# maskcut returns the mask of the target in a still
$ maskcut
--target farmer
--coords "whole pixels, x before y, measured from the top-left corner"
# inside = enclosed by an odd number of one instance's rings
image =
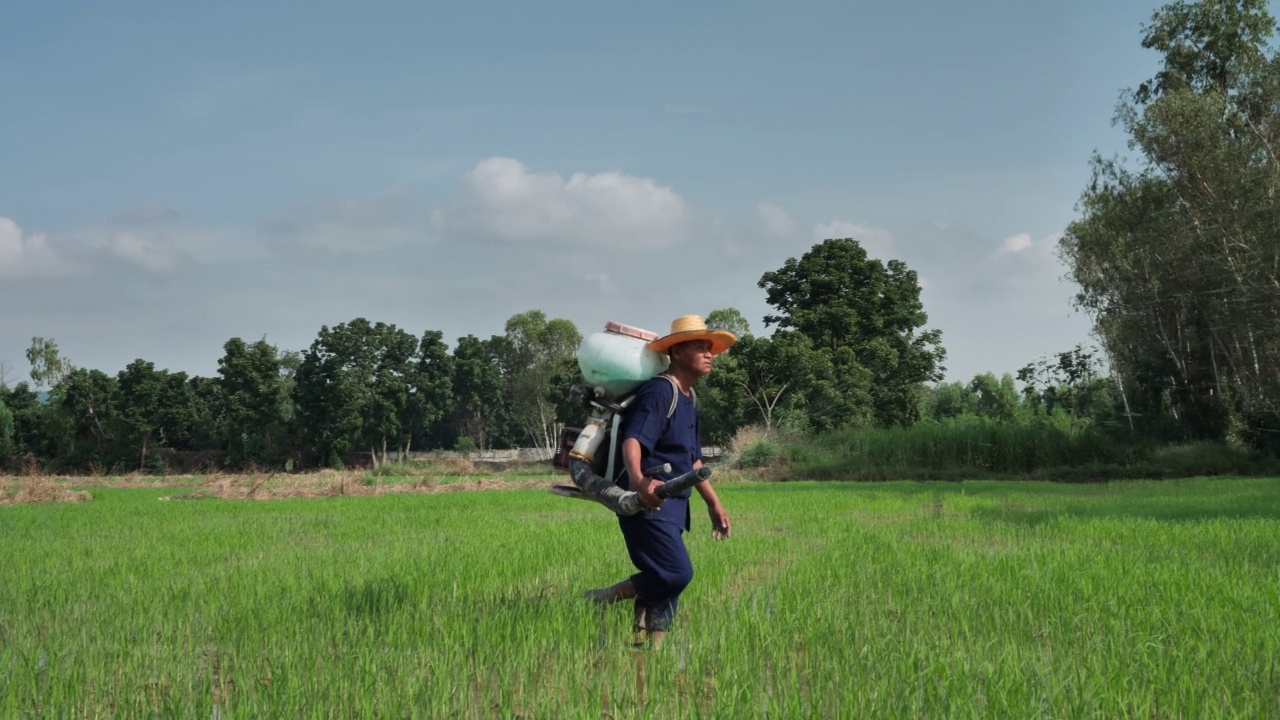
[[[679,597],[693,577],[693,568],[681,534],[690,528],[689,489],[665,500],[654,493],[663,482],[702,466],[694,385],[712,370],[713,357],[729,348],[738,339],[730,331],[709,329],[701,316],[687,315],[672,321],[670,334],[648,344],[653,350],[670,355],[668,370],[640,386],[620,425],[625,473],[618,476],[617,485],[635,491],[647,510],[634,515],[619,515],[619,524],[631,559],[638,572],[613,586],[587,592],[585,597],[601,605],[635,598],[634,644],[659,646],[676,613]],[[729,536],[730,519],[708,479],[694,485],[709,511],[713,535],[718,541]],[[671,471],[646,477],[641,469],[649,469],[668,463]]]

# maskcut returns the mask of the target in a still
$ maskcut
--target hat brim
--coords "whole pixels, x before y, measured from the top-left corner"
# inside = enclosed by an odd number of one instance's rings
[[[699,340],[709,340],[712,346],[711,351],[713,356],[721,353],[730,348],[737,340],[737,336],[732,332],[725,330],[693,330],[671,334],[649,343],[648,348],[660,353],[667,353],[672,346],[685,342]]]

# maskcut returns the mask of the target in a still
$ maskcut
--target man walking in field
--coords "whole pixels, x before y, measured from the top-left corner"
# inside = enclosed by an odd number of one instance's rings
[[[666,481],[701,467],[701,449],[694,385],[712,371],[713,358],[738,340],[732,332],[709,329],[701,316],[689,315],[673,320],[670,333],[648,345],[655,351],[668,354],[671,362],[666,372],[640,386],[621,423],[622,452],[625,472],[616,481],[619,486],[637,493],[646,511],[617,518],[631,559],[638,572],[615,585],[586,593],[587,598],[601,605],[635,598],[635,645],[660,645],[676,614],[680,595],[693,577],[693,567],[681,534],[690,528],[689,489],[664,500],[655,491]],[[730,520],[708,479],[694,485],[707,507],[716,540],[729,537]],[[645,476],[642,470],[667,464],[671,469],[656,476]]]

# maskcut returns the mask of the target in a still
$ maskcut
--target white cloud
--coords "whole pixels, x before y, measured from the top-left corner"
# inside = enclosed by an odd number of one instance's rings
[[[461,186],[450,202],[435,211],[431,222],[439,232],[462,237],[485,237],[519,243],[560,243],[631,248],[639,247],[654,248],[680,243],[688,236],[689,212],[682,198],[670,188],[650,180],[612,171],[596,174],[575,173],[566,180],[556,173],[534,173],[515,159],[495,157],[480,162],[462,178]]]
[[[0,277],[13,278],[63,276],[75,273],[73,266],[62,259],[48,243],[47,238],[44,234],[27,235],[14,221],[0,216]]]
[[[109,246],[110,253],[116,257],[122,259],[156,273],[167,273],[186,263],[190,257],[165,239],[149,239],[127,232],[117,232],[112,235]]]
[[[757,211],[764,223],[765,232],[771,235],[784,237],[793,234],[796,228],[796,224],[789,214],[782,208],[767,202],[760,202],[757,206]]]
[[[815,243],[828,239],[851,238],[856,239],[867,252],[868,256],[882,260],[888,260],[897,256],[897,246],[893,236],[887,229],[842,221],[833,221],[829,223],[819,224],[814,227],[813,236]]]
[[[1034,243],[1030,235],[1026,233],[1020,233],[1007,238],[1001,243],[1000,247],[996,252],[997,256],[1000,255],[1021,252],[1033,246]]]

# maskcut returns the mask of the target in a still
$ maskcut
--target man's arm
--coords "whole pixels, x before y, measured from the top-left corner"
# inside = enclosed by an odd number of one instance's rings
[[[712,525],[713,537],[718,540],[726,539],[730,533],[730,523],[728,514],[717,495],[709,480],[702,480],[694,486],[706,504]],[[702,468],[702,463],[700,459],[693,464],[695,469]]]
[[[663,483],[660,479],[644,476],[641,466],[642,449],[638,440],[634,438],[626,438],[622,445],[624,464],[630,480],[631,489],[636,492],[644,506],[655,511],[663,504],[664,498],[658,497],[655,493],[657,487]]]

